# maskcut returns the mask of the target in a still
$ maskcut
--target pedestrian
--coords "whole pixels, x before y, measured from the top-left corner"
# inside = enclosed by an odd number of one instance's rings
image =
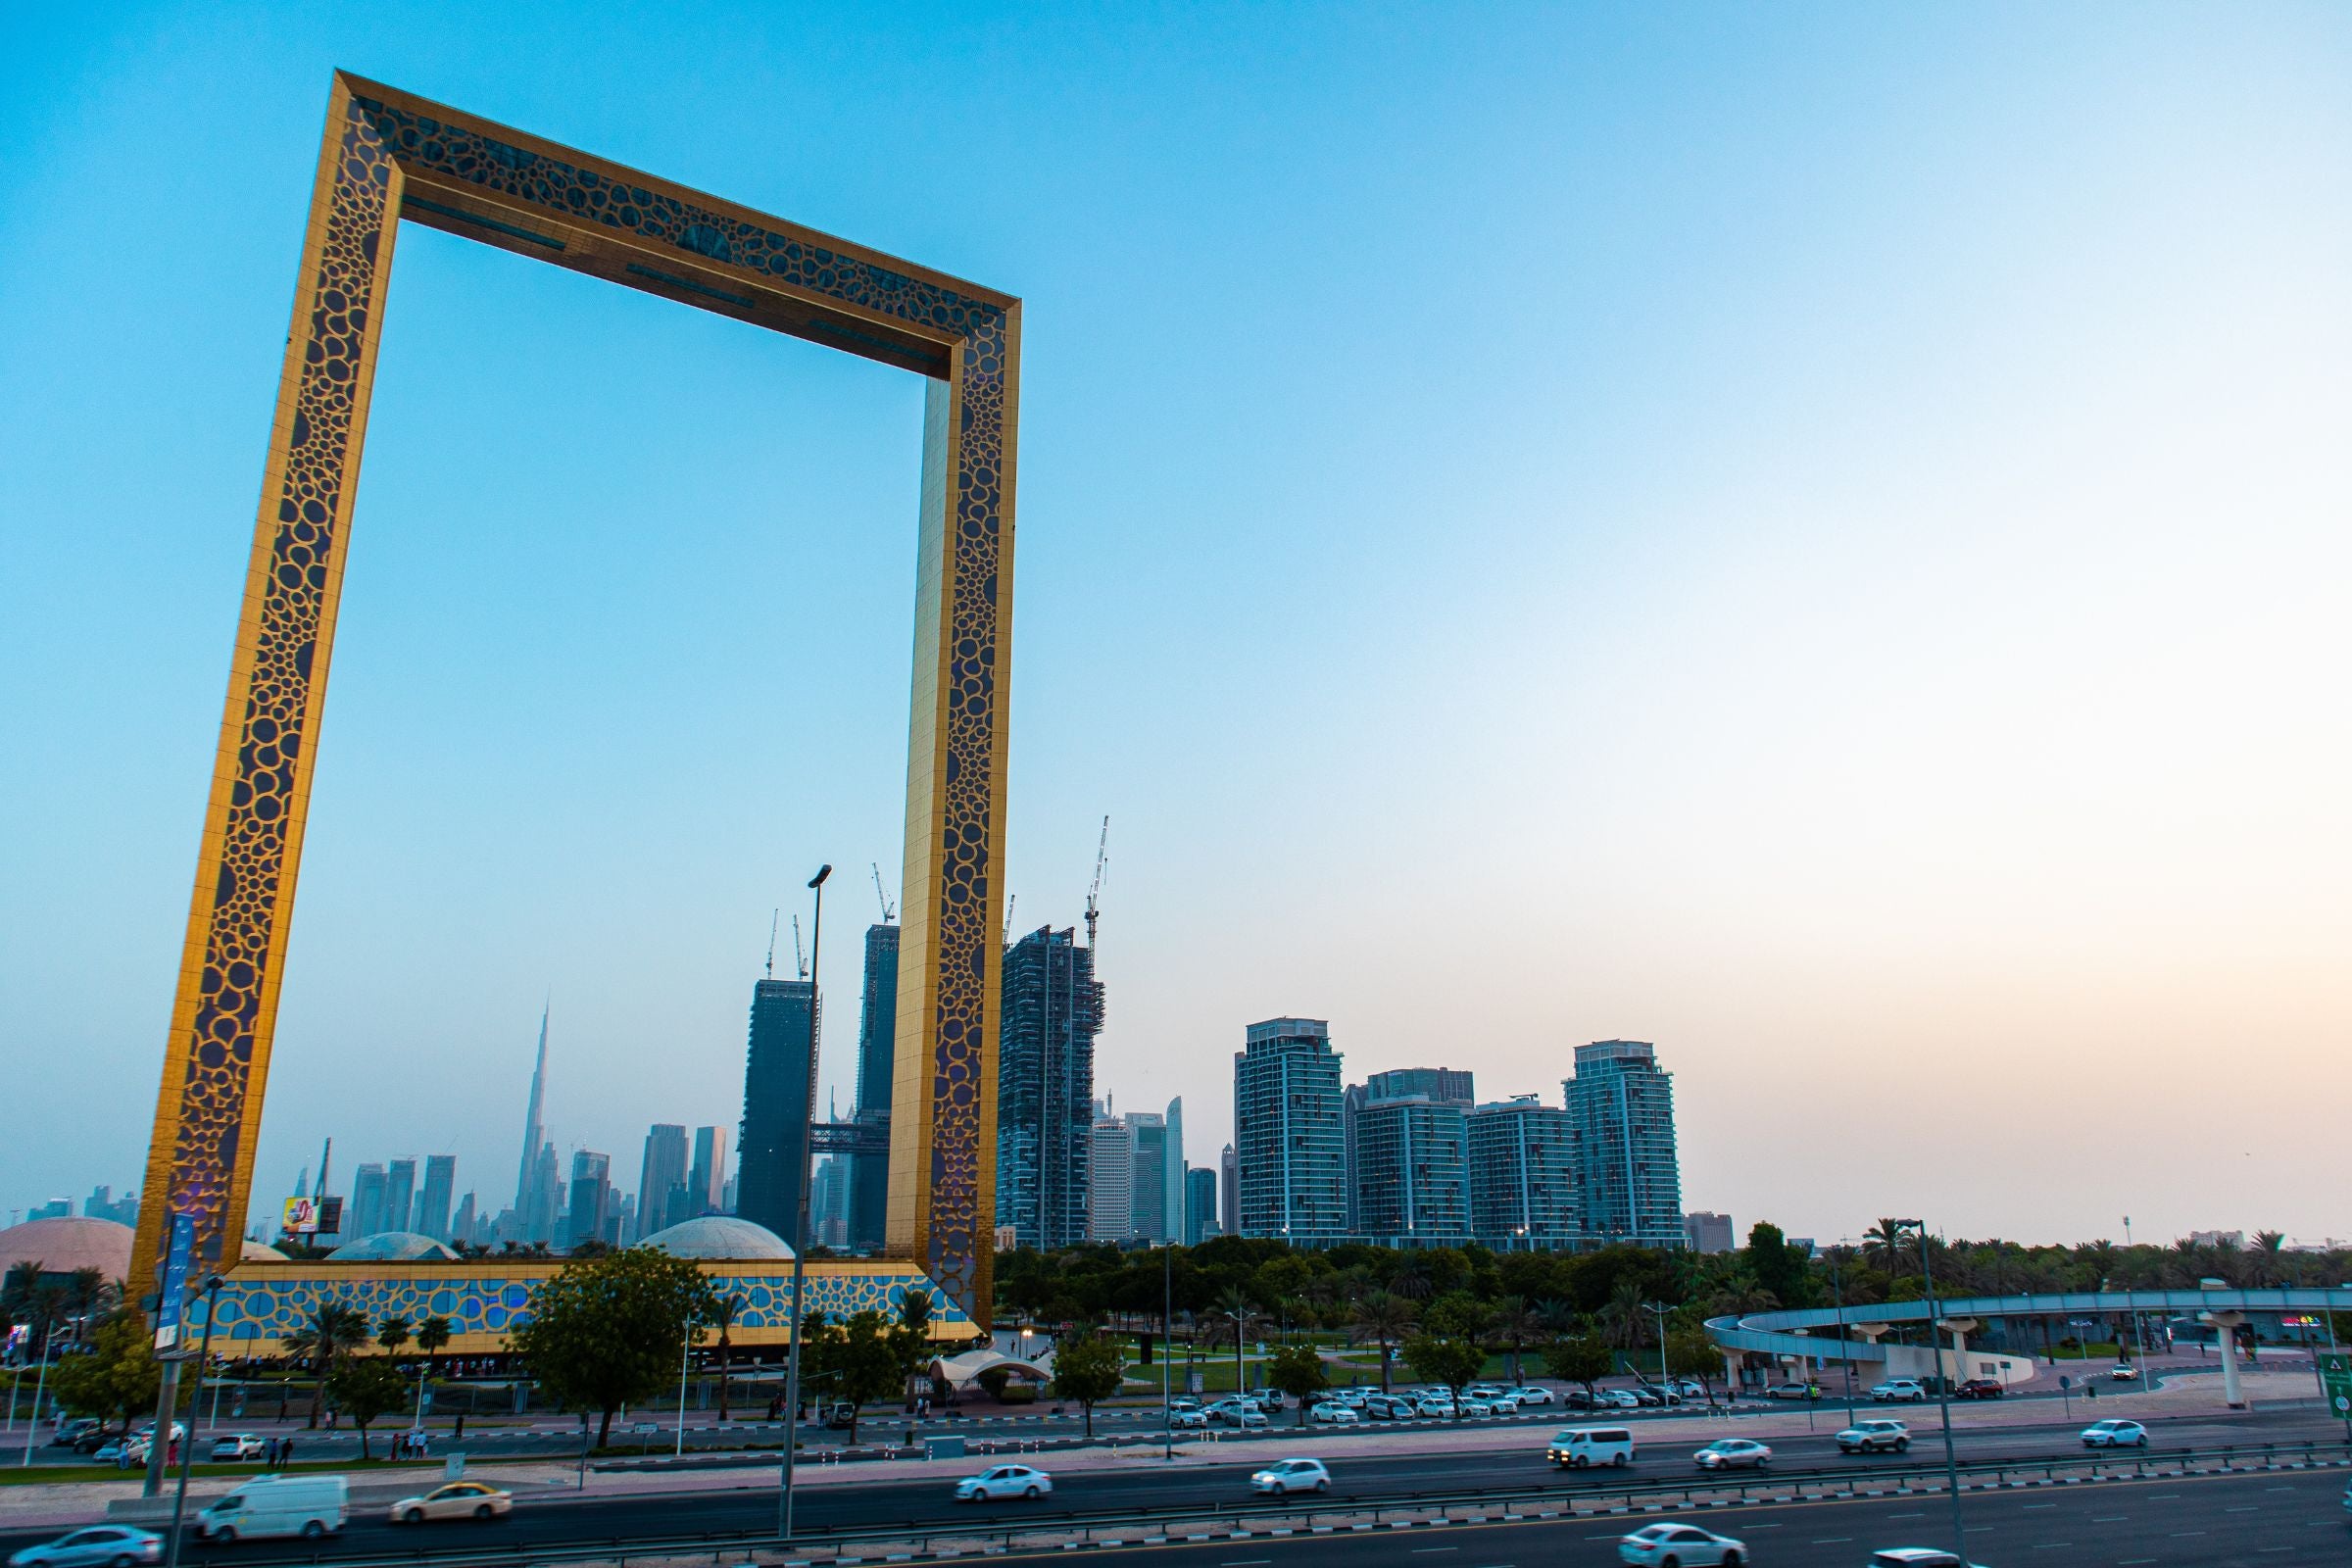
[[[453,1437],[453,1443],[462,1443],[465,1429],[465,1413],[460,1411],[455,1418]]]
[[[291,1458],[295,1446],[294,1441],[289,1435],[280,1442],[278,1465],[281,1470],[290,1466]]]

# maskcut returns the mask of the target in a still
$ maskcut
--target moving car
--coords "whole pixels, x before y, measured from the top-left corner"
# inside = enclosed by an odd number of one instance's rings
[[[1822,1396],[1820,1388],[1816,1385],[1807,1383],[1786,1383],[1763,1390],[1766,1397],[1777,1399],[1818,1399]]]
[[[127,1526],[104,1524],[73,1530],[53,1541],[22,1548],[8,1559],[10,1568],[134,1568],[137,1564],[158,1563],[163,1556],[164,1539],[159,1533]]]
[[[1280,1495],[1293,1491],[1326,1492],[1329,1488],[1331,1478],[1323,1461],[1310,1458],[1293,1458],[1279,1461],[1252,1474],[1250,1479],[1253,1490],[1261,1494]]]
[[[2140,1376],[2138,1369],[2129,1361],[2118,1361],[2111,1370],[2110,1377],[2112,1381],[2136,1381]]]
[[[1893,1378],[1873,1386],[1869,1391],[1869,1396],[1876,1402],[1921,1402],[1927,1400],[1928,1393],[1921,1380],[1906,1378]]]
[[[1953,1389],[1953,1396],[1959,1398],[2001,1398],[2005,1393],[2005,1386],[1996,1379],[1975,1378],[1963,1381]]]
[[[348,1487],[344,1476],[282,1474],[257,1475],[195,1514],[196,1536],[224,1544],[239,1540],[290,1536],[316,1540],[342,1531],[347,1518]]]
[[[1860,1420],[1838,1434],[1836,1440],[1841,1452],[1850,1454],[1877,1451],[1906,1452],[1911,1440],[1904,1422],[1890,1419],[1872,1418]]]
[[[1580,1427],[1565,1429],[1555,1434],[1546,1450],[1547,1459],[1557,1468],[1581,1469],[1598,1465],[1623,1467],[1631,1463],[1636,1453],[1631,1431],[1622,1427]]]
[[[2103,1419],[2082,1430],[2080,1436],[2084,1446],[2091,1448],[2126,1446],[2147,1447],[2149,1439],[2146,1428],[2134,1420]]]
[[[1773,1452],[1768,1446],[1751,1440],[1735,1438],[1718,1440],[1703,1446],[1694,1453],[1694,1461],[1700,1469],[1715,1470],[1745,1467],[1762,1469],[1769,1464]]]
[[[1975,1568],[1954,1553],[1936,1548],[1915,1547],[1899,1547],[1875,1551],[1869,1561],[1869,1568]]]
[[[264,1457],[266,1450],[264,1440],[254,1434],[236,1434],[217,1438],[212,1446],[210,1456],[213,1461],[235,1461],[258,1460]]]
[[[985,1501],[1004,1496],[1038,1497],[1051,1493],[1053,1485],[1050,1475],[1026,1465],[1016,1464],[999,1464],[959,1481],[954,1491],[956,1501]]]
[[[389,1517],[393,1523],[418,1524],[428,1520],[467,1518],[485,1520],[511,1512],[513,1494],[475,1481],[454,1481],[423,1494],[401,1499],[390,1506]]]
[[[1747,1561],[1747,1550],[1742,1542],[1690,1525],[1664,1522],[1646,1526],[1619,1540],[1619,1562],[1650,1568],[1690,1568],[1694,1565],[1738,1565]]]
[[[1361,1419],[1357,1411],[1345,1403],[1336,1401],[1326,1401],[1313,1406],[1310,1411],[1310,1419],[1319,1423],[1339,1425],[1357,1424]]]

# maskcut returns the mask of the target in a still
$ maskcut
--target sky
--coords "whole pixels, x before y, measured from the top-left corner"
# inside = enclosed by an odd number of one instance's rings
[[[1231,1055],[1252,1019],[1327,1017],[1349,1076],[1415,1063],[1473,1068],[1482,1097],[1559,1092],[1579,1042],[1643,1038],[1675,1075],[1685,1202],[1829,1241],[1900,1213],[1953,1235],[2057,1241],[2239,1227],[2352,1236],[2352,750],[2341,688],[2352,660],[2352,13],[2314,6],[257,7],[15,8],[0,21],[0,1057],[19,1108],[0,1150],[0,1211],[139,1180],[329,72],[337,66],[1019,296],[1025,301],[1007,872],[1018,929],[1079,922],[1106,813],[1098,1091],[1134,1109],[1184,1097],[1190,1159],[1209,1164],[1231,1130]],[[450,1152],[490,1208],[511,1200],[533,1038],[551,1012],[550,1132],[634,1178],[647,1123],[737,1121],[747,1006],[776,909],[809,922],[805,880],[828,861],[825,1082],[853,1088],[858,934],[899,883],[921,391],[916,377],[410,225],[399,239],[256,1176],[282,1196],[305,1165]]]

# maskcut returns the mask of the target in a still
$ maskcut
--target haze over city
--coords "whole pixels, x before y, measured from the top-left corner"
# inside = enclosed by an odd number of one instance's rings
[[[1008,859],[1013,931],[1079,924],[1102,815],[1112,816],[1098,971],[1110,999],[1094,1080],[1128,1109],[1185,1098],[1191,1161],[1215,1162],[1246,1023],[1327,1017],[1350,1075],[1435,1061],[1553,1100],[1581,1042],[1645,1039],[1676,1075],[1685,1201],[1830,1240],[1896,1209],[1954,1234],[2039,1241],[2260,1225],[2314,1239],[2343,1231],[2352,866],[2340,704],[2352,373],[2352,22],[2327,10],[1898,13],[1821,7],[1799,14],[1519,11],[1463,30],[1440,11],[1006,13],[642,14],[576,34],[557,12],[316,14],[166,7],[11,20],[0,55],[0,410],[1,661],[0,1050],[29,1105],[0,1155],[0,1208],[138,1181],[328,69],[340,65],[1016,292],[1026,301]],[[542,1005],[551,1008],[550,1132],[632,1165],[648,1120],[732,1125],[742,1108],[746,1006],[781,907],[780,975],[812,869],[827,860],[825,1082],[851,1099],[859,932],[899,891],[921,387],[916,378],[412,226],[401,235],[255,1186],[280,1195],[332,1134],[341,1159],[457,1152],[462,1184],[504,1199]]]

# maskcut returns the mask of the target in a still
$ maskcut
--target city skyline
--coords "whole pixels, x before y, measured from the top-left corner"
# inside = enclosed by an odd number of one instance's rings
[[[230,24],[193,9],[32,18],[0,94],[0,236],[19,266],[0,305],[9,606],[0,878],[0,1046],[32,1100],[67,1105],[93,1081],[147,1095],[168,1017],[295,258],[328,70],[342,64],[1014,290],[1029,302],[1004,878],[1025,925],[1077,921],[1102,812],[1115,815],[1102,959],[1120,1001],[1096,1078],[1127,1104],[1185,1102],[1203,1162],[1230,1098],[1229,1038],[1249,1018],[1328,1016],[1358,1071],[1440,1057],[1545,1093],[1586,1041],[1655,1040],[1678,1073],[1686,1200],[1834,1239],[1872,1222],[1834,1147],[1904,1117],[1899,1207],[1953,1233],[2059,1240],[2119,1229],[2338,1231],[2348,1169],[2326,1107],[2352,1099],[2342,736],[2326,674],[2352,662],[2342,425],[2352,406],[2340,13],[2163,14],[2122,33],[2088,13],[1754,15],[1519,13],[1468,30],[1417,15],[1110,15],[1081,26],[859,12],[617,19],[592,38],[505,12],[456,37],[392,8]],[[329,1129],[374,1159],[456,1152],[462,1182],[501,1207],[534,1025],[555,998],[547,1125],[634,1173],[645,1120],[733,1125],[744,995],[771,917],[820,861],[899,873],[921,391],[902,377],[413,227],[402,238],[255,1178],[282,1195]],[[0,1153],[0,1188],[26,1204],[128,1178],[145,1126],[49,1116]],[[1124,347],[1142,299],[1191,301],[1195,324],[1142,376]],[[2112,1120],[2178,1156],[2048,1184]],[[172,225],[172,267],[85,241],[129,210]],[[1399,374],[1331,377],[1391,322]],[[1005,175],[984,198],[950,171],[975,140]],[[163,182],[148,105],[183,109]],[[858,1104],[848,1053],[832,1051],[822,1085]]]

